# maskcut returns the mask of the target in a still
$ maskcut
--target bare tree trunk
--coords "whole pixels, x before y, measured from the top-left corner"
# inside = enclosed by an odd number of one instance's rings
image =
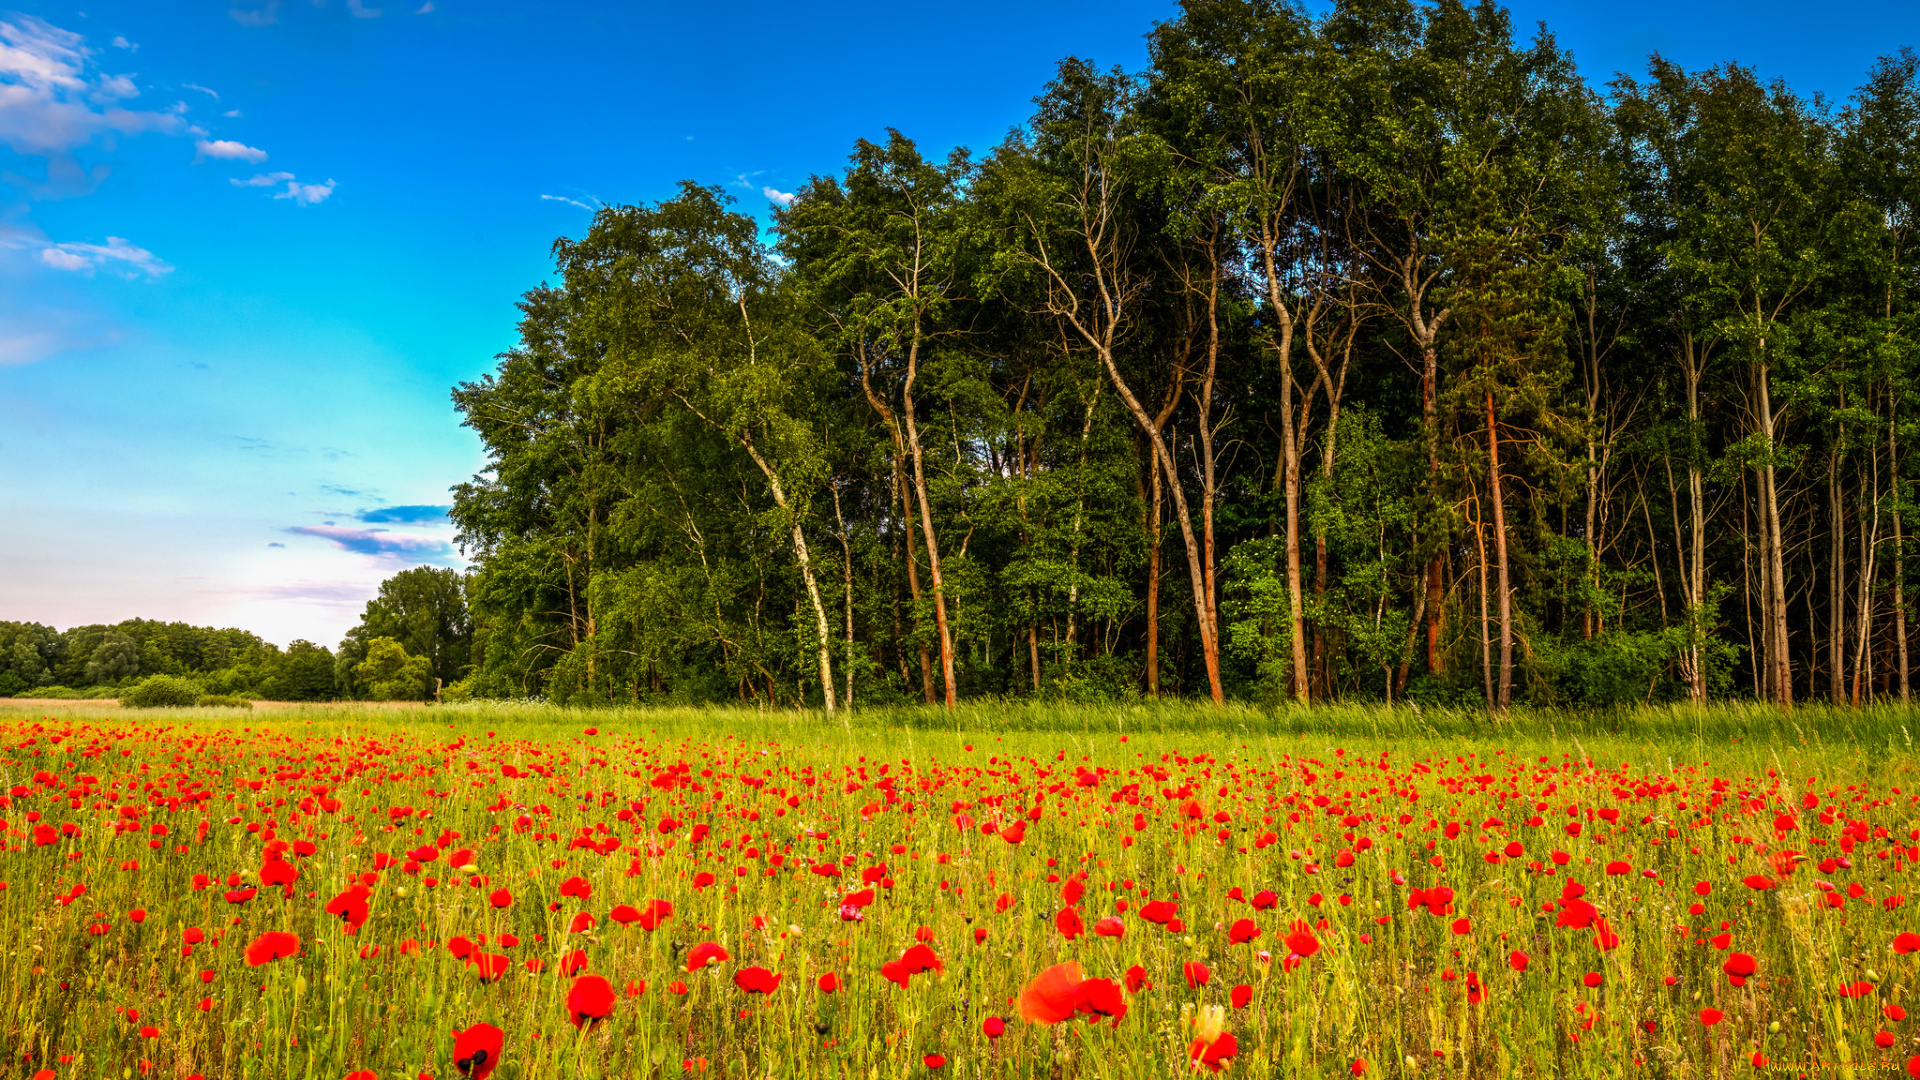
[[[1757,376],[1758,406],[1762,430],[1769,457],[1760,471],[1765,520],[1761,524],[1769,532],[1766,556],[1770,562],[1767,582],[1770,630],[1774,645],[1769,660],[1771,676],[1769,689],[1775,702],[1784,708],[1792,708],[1793,697],[1784,576],[1784,532],[1780,514],[1775,468],[1771,456],[1776,446],[1775,420],[1771,404],[1768,367],[1764,363],[1758,366]]]
[[[1491,634],[1489,623],[1489,583],[1484,526],[1476,509],[1473,526],[1478,556],[1477,562],[1480,597],[1480,635],[1482,648],[1483,682],[1486,706],[1490,712],[1497,710],[1492,670]]]
[[[1498,574],[1498,613],[1500,628],[1499,682],[1496,711],[1505,712],[1510,705],[1512,676],[1512,632],[1510,574],[1502,481],[1498,452],[1499,443],[1493,393],[1489,385],[1484,397],[1486,411],[1489,452],[1489,487],[1492,504],[1495,554]]]
[[[1892,515],[1893,540],[1895,553],[1893,574],[1892,601],[1898,668],[1898,687],[1901,704],[1910,702],[1909,661],[1907,626],[1907,614],[1904,599],[1904,541],[1902,516],[1899,511],[1902,483],[1892,418],[1888,425],[1889,471],[1892,482],[1895,509]]]
[[[924,457],[919,438],[912,388],[917,375],[918,343],[917,337],[910,343],[908,367],[902,390],[902,417],[912,464],[912,476],[922,530],[928,554],[930,582],[933,591],[936,623],[939,639],[941,672],[945,706],[950,709],[957,706],[952,637],[944,592],[944,578],[936,531],[933,524],[925,476]]]
[[[1842,428],[1830,453],[1827,486],[1830,531],[1829,540],[1829,562],[1827,567],[1829,612],[1828,641],[1829,697],[1834,704],[1843,704],[1847,699],[1846,626],[1846,516],[1840,489],[1839,472],[1844,428]]]
[[[1148,696],[1157,699],[1160,693],[1159,648],[1159,599],[1162,555],[1161,546],[1161,534],[1163,497],[1161,473],[1156,464],[1149,460],[1149,489],[1147,532],[1148,552],[1148,572],[1146,604],[1146,625],[1145,660]]]
[[[741,435],[740,442],[766,477],[776,505],[788,513],[791,521],[791,533],[796,557],[816,620],[817,656],[826,712],[836,712],[836,697],[830,657],[831,636],[828,619],[811,563],[799,515],[790,506],[778,475],[758,452],[750,437]],[[774,693],[769,681],[769,697]]]
[[[832,490],[839,532],[839,538],[843,551],[845,629],[844,692],[844,705],[851,712],[854,702],[854,691],[853,686],[855,662],[854,599],[854,581],[850,542],[841,505],[839,488],[835,486]]]

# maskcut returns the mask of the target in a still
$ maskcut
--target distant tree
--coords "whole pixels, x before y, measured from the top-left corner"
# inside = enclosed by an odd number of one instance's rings
[[[396,639],[378,636],[367,643],[367,658],[354,668],[354,675],[366,698],[373,700],[425,700],[433,696],[433,678],[431,662],[426,657],[410,656]]]
[[[107,633],[98,645],[94,647],[85,667],[85,682],[96,685],[115,682],[137,674],[141,667],[141,649],[128,635],[116,631]]]
[[[459,572],[446,568],[418,567],[400,572],[382,583],[377,596],[366,604],[360,624],[347,635],[357,643],[350,649],[355,655],[345,670],[351,671],[366,658],[364,643],[383,637],[395,639],[410,655],[426,658],[430,666],[429,681],[436,676],[449,684],[462,676],[469,667],[472,651],[472,625],[468,610],[465,579]],[[343,655],[349,649],[343,641]]]
[[[335,657],[326,648],[304,640],[294,640],[278,660],[262,688],[271,699],[289,701],[317,701],[330,700],[336,698]]]

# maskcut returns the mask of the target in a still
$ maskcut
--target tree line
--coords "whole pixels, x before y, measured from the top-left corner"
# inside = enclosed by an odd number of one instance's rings
[[[298,639],[283,649],[247,631],[141,619],[73,627],[63,631],[37,623],[0,621],[0,697],[124,699],[144,684],[160,678],[185,705],[202,698],[310,702],[344,700],[436,700],[444,687],[468,674],[472,635],[465,599],[466,576],[447,568],[415,567],[388,578],[336,650]]]
[[[1344,0],[1319,17],[1279,0],[1191,0],[1149,35],[1149,67],[1133,73],[1066,59],[1024,125],[987,154],[928,157],[903,133],[857,142],[844,170],[813,177],[763,230],[719,189],[690,183],[659,204],[601,208],[585,236],[554,243],[558,280],[524,294],[519,344],[452,397],[491,459],[454,497],[475,636],[464,692],[573,701],[947,702],[970,696],[1190,697],[1594,706],[1713,698],[1907,700],[1910,686],[1908,521],[1913,511],[1920,62],[1908,51],[1882,59],[1843,106],[1803,96],[1736,63],[1690,72],[1660,57],[1596,90],[1545,28],[1522,41],[1497,3]]]

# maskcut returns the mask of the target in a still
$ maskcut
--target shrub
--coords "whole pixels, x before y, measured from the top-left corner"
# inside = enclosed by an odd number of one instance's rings
[[[147,678],[120,699],[122,706],[142,708],[161,707],[182,707],[193,706],[201,697],[199,686],[187,680],[167,675],[155,675]]]
[[[251,701],[243,697],[225,694],[206,694],[201,696],[193,703],[198,707],[223,707],[253,709],[253,705]]]

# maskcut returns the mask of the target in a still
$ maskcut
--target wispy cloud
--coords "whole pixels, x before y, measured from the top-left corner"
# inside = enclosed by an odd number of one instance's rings
[[[210,140],[202,139],[196,141],[194,145],[198,155],[196,159],[209,158],[228,160],[241,160],[256,164],[267,159],[268,155],[266,151],[233,140]]]
[[[85,170],[73,159],[74,152],[104,138],[151,132],[182,134],[187,126],[178,115],[165,111],[129,109],[121,103],[140,93],[130,76],[100,72],[84,37],[28,15],[10,14],[0,17],[0,141],[18,155],[46,160],[46,179],[40,183],[10,175],[4,181],[37,197],[68,195],[89,190],[106,177],[104,169]]]
[[[213,98],[215,102],[220,102],[220,96],[217,92],[209,88],[193,83],[185,83],[183,88],[200,92],[205,94]]]
[[[104,268],[132,279],[143,273],[150,277],[159,277],[173,269],[148,250],[132,244],[123,238],[109,236],[105,245],[72,242],[49,245],[40,250],[39,257],[44,264],[60,270],[90,273],[97,269]]]
[[[431,13],[436,9],[432,0],[427,0],[422,6],[415,10],[414,14],[419,15],[425,15]]]
[[[363,0],[347,0],[348,9],[355,18],[379,18],[383,13],[383,9],[366,7]]]
[[[393,506],[358,512],[356,516],[359,521],[370,524],[390,524],[413,525],[440,524],[445,523],[450,506],[440,505],[408,505],[404,506]]]
[[[112,47],[126,50],[130,52],[137,52],[139,45],[128,41],[124,36],[115,36],[110,43]]]
[[[540,199],[558,202],[575,206],[582,209],[592,211],[596,210],[596,206],[569,197],[546,194],[541,194]]]
[[[273,25],[279,22],[278,12],[281,6],[280,0],[267,0],[263,6],[249,8],[237,7],[230,9],[229,15],[242,26],[255,28]]]
[[[322,184],[302,184],[292,180],[288,181],[286,190],[273,196],[275,200],[290,199],[303,206],[316,204],[327,199],[335,190],[336,182],[330,179]]]
[[[288,527],[288,533],[325,539],[341,550],[371,556],[425,560],[451,557],[452,547],[443,540],[391,532],[383,529],[363,529],[332,525]]]
[[[275,172],[266,174],[257,174],[246,180],[235,178],[230,179],[230,184],[239,187],[272,187],[295,178],[295,174],[288,172]]]

